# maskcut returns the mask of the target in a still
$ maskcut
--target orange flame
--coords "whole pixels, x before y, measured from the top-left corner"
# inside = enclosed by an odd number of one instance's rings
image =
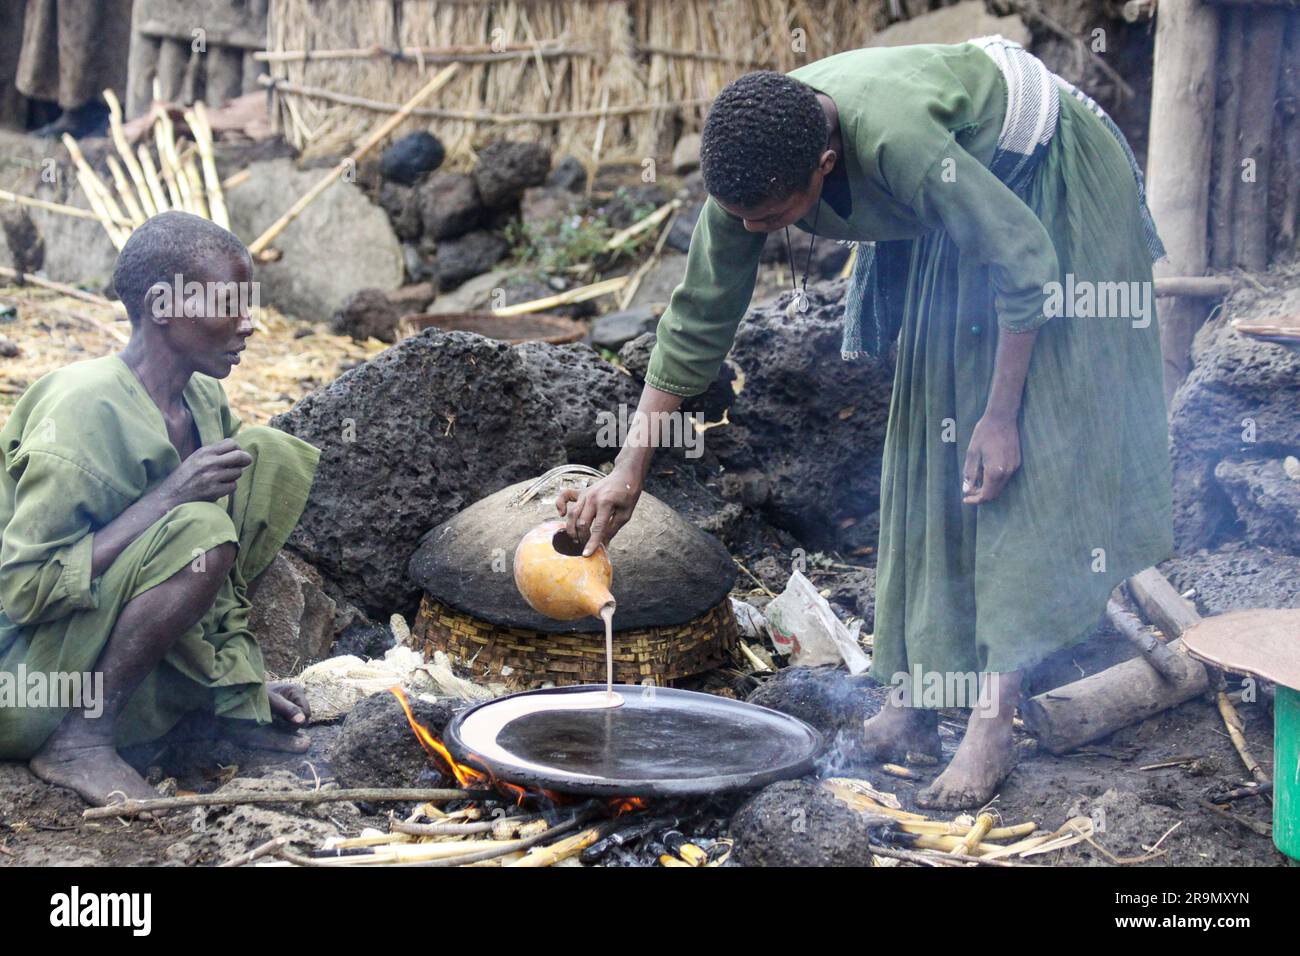
[[[647,804],[644,799],[637,797],[624,797],[611,799],[610,806],[615,816],[621,816],[627,813],[638,811],[646,808]]]
[[[417,739],[425,751],[438,762],[446,766],[460,785],[465,788],[481,787],[489,779],[487,774],[474,768],[456,761],[444,745],[425,727],[415,719],[406,696],[399,686],[388,689],[398,700]]]

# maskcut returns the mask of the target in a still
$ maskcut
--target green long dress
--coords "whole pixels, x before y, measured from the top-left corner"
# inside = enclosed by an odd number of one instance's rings
[[[4,464],[0,484],[0,688],[24,694],[16,676],[91,673],[125,604],[188,566],[207,551],[225,542],[237,542],[239,556],[208,613],[180,638],[128,702],[116,728],[120,746],[161,737],[186,711],[204,709],[225,717],[271,722],[261,651],[248,629],[247,584],[271,563],[301,514],[319,457],[318,449],[292,436],[263,426],[241,429],[217,380],[195,373],[183,393],[204,446],[232,436],[255,460],[240,474],[234,494],[215,502],[189,502],[171,510],[128,545],[101,575],[91,578],[93,535],[180,465],[160,411],[127,366],[115,355],[67,366],[41,378],[24,393],[0,434]],[[55,728],[67,710],[21,697],[0,702],[0,759],[30,758]]]
[[[1117,140],[1080,102],[1062,94],[1059,128],[1022,201],[988,171],[1005,111],[1006,89],[999,69],[981,49],[963,44],[857,50],[817,61],[790,74],[831,97],[839,112],[851,209],[843,217],[825,200],[819,205],[817,234],[843,240],[913,239],[883,464],[873,674],[882,683],[918,668],[926,676],[1021,669],[1082,638],[1101,616],[1110,590],[1124,578],[1166,557],[1172,550],[1169,462],[1151,270],[1132,170]],[[709,199],[693,234],[686,275],[661,319],[646,382],[678,395],[698,394],[713,380],[750,300],[763,238]],[[961,471],[968,443],[988,399],[999,332],[1038,329],[1020,414],[1022,466],[997,499],[977,507],[961,504]],[[1058,314],[1051,293],[1056,281],[1073,307],[1072,290],[1098,290],[1094,283],[1136,283],[1134,304],[1118,315]]]

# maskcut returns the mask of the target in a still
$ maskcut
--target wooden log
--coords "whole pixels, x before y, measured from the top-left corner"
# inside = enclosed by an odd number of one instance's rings
[[[1222,12],[1220,39],[1220,61],[1222,69],[1217,88],[1215,130],[1213,153],[1214,179],[1211,189],[1210,231],[1211,235],[1210,263],[1219,268],[1229,268],[1234,264],[1233,245],[1234,200],[1237,182],[1242,173],[1240,137],[1241,85],[1246,11],[1238,9],[1227,9]]]
[[[1177,680],[1181,672],[1177,661],[1172,659],[1174,653],[1159,639],[1154,628],[1146,626],[1133,614],[1124,608],[1118,601],[1111,599],[1107,604],[1107,616],[1111,623],[1163,677],[1172,681]]]
[[[1098,673],[1038,695],[1025,702],[1022,712],[1027,729],[1037,737],[1040,746],[1055,754],[1064,753],[1171,708],[1207,691],[1210,679],[1204,666],[1184,652],[1180,639],[1168,642],[1170,671],[1177,670],[1174,677],[1165,677],[1140,656]],[[1175,638],[1201,617],[1153,567],[1130,579],[1128,587],[1153,624],[1160,628],[1167,638]]]
[[[1222,298],[1232,291],[1234,284],[1232,276],[1222,275],[1209,276],[1171,276],[1154,279],[1156,297]]]
[[[1149,206],[1170,255],[1155,267],[1158,276],[1202,275],[1207,263],[1207,222],[1213,134],[1216,65],[1218,51],[1219,11],[1198,0],[1161,4],[1157,15],[1147,176]],[[1165,396],[1170,399],[1190,368],[1190,343],[1206,312],[1204,304],[1193,300],[1175,300],[1165,306],[1160,317]]]
[[[1283,121],[1279,146],[1283,170],[1300,170],[1300,61],[1300,12],[1291,12],[1288,18],[1288,33],[1283,64],[1279,81],[1280,116]],[[1283,254],[1288,250],[1300,253],[1300,176],[1284,174],[1282,178],[1284,193],[1280,206],[1277,236],[1278,244],[1274,254]]]
[[[1256,9],[1238,12],[1244,19],[1244,32],[1239,125],[1241,138],[1233,217],[1233,249],[1235,264],[1252,271],[1263,271],[1269,264],[1269,201],[1273,130],[1283,41],[1286,29],[1286,13],[1281,10]]]

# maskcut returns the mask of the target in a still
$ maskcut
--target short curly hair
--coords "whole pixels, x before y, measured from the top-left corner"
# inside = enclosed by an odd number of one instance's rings
[[[768,200],[784,198],[806,187],[829,138],[829,123],[814,90],[804,83],[775,71],[758,71],[741,76],[724,87],[713,102],[702,133],[701,165],[705,188],[717,200],[740,207],[755,207]]]
[[[145,311],[148,294],[156,283],[171,284],[177,274],[189,279],[215,257],[244,261],[252,271],[252,259],[243,243],[232,233],[211,221],[192,214],[172,210],[155,215],[134,230],[118,256],[112,278],[114,290],[125,307],[132,326],[138,325]]]

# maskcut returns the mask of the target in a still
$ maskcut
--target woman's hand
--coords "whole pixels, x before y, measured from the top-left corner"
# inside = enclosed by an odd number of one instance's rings
[[[171,506],[198,501],[214,502],[232,493],[243,469],[253,462],[252,456],[241,448],[235,439],[229,438],[197,449],[159,485],[159,493],[165,497]]]
[[[1021,464],[1020,445],[1016,416],[993,416],[986,412],[976,425],[969,444],[963,469],[962,484],[963,504],[982,504],[996,499]]]
[[[583,555],[590,555],[602,544],[607,544],[630,519],[643,488],[639,468],[616,466],[608,475],[589,486],[580,493],[574,489],[564,489],[557,498],[556,504],[558,512],[567,519],[567,533],[579,542],[585,542]]]

